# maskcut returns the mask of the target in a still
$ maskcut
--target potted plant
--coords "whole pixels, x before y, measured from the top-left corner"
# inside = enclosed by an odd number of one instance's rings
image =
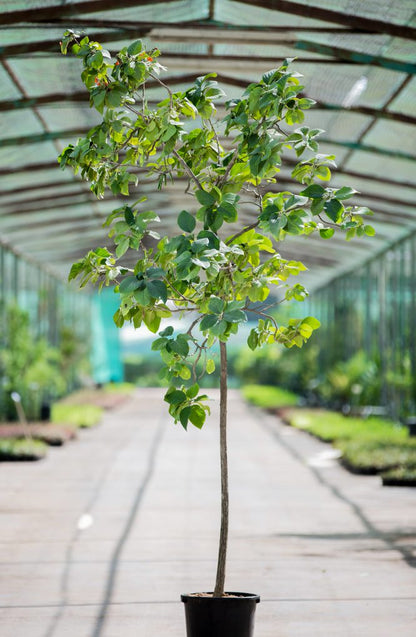
[[[273,244],[290,235],[307,235],[318,232],[323,239],[330,239],[336,226],[347,232],[347,238],[374,232],[362,219],[370,211],[344,204],[356,191],[350,187],[332,188],[322,185],[330,179],[334,156],[319,154],[317,138],[322,131],[302,126],[293,132],[286,130],[303,122],[303,110],[312,107],[314,101],[301,96],[300,75],[289,70],[290,59],[249,85],[240,99],[225,102],[225,117],[216,122],[214,102],[224,96],[212,73],[199,78],[185,91],[174,92],[158,76],[165,68],[159,64],[159,50],[146,51],[141,41],[135,41],[113,57],[98,43],[67,30],[60,46],[65,55],[69,49],[83,61],[82,79],[90,93],[90,105],[103,115],[102,121],[74,145],[68,146],[59,157],[61,167],[70,166],[89,182],[96,197],[103,197],[106,187],[115,195],[128,195],[131,185],[150,177],[160,190],[170,181],[183,180],[191,204],[178,212],[176,234],[161,238],[153,228],[160,218],[148,208],[145,197],[116,208],[105,221],[116,252],[103,247],[93,249],[71,268],[69,279],[80,278],[80,284],[113,285],[121,300],[113,320],[120,328],[127,320],[137,328],[144,325],[156,335],[152,348],[159,351],[165,365],[164,378],[169,384],[165,397],[171,417],[186,429],[189,423],[201,429],[209,412],[205,394],[201,394],[196,371],[202,360],[205,373],[213,373],[216,364],[208,352],[219,342],[220,371],[221,526],[217,573],[213,592],[184,595],[188,637],[251,636],[257,595],[224,592],[228,526],[228,500],[226,432],[227,410],[227,341],[247,319],[247,313],[257,320],[247,339],[251,350],[268,343],[301,347],[320,323],[314,318],[292,319],[280,326],[270,311],[277,299],[270,300],[270,288],[275,288],[281,300],[303,301],[308,293],[301,283],[289,284],[289,278],[307,269],[301,262],[281,258]],[[301,192],[277,191],[276,184],[283,153],[287,149],[299,158],[292,172]],[[166,90],[166,97],[154,106],[148,102],[146,88],[148,80]],[[181,333],[169,325],[159,332],[161,321],[174,315],[190,317]],[[239,218],[242,211],[250,218],[243,225]],[[299,159],[307,151],[307,159]]]
[[[59,367],[59,351],[55,348],[50,346],[45,339],[35,337],[31,329],[29,313],[16,305],[12,304],[5,307],[5,318],[0,328],[0,338],[3,346],[0,351],[0,379],[1,383],[0,398],[1,411],[6,420],[15,420],[18,416],[16,405],[24,405],[25,414],[29,421],[42,419],[42,413],[44,405],[51,395],[61,395],[65,391],[67,379]],[[12,397],[13,392],[20,396],[20,400],[16,402]]]

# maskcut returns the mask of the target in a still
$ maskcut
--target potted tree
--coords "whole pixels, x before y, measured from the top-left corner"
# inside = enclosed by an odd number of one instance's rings
[[[164,378],[170,384],[164,397],[173,421],[202,428],[210,409],[200,388],[197,375],[202,363],[204,373],[211,374],[216,366],[209,352],[217,342],[220,350],[220,407],[221,523],[217,573],[213,592],[184,595],[188,637],[251,636],[257,595],[224,592],[228,529],[227,424],[227,341],[247,319],[247,313],[256,320],[247,340],[251,350],[266,344],[301,347],[320,323],[314,318],[292,319],[280,326],[270,311],[277,299],[270,301],[270,288],[276,288],[280,300],[303,301],[308,293],[301,283],[290,284],[288,280],[306,269],[301,262],[282,258],[273,245],[289,236],[317,233],[329,240],[337,226],[346,232],[347,238],[374,232],[362,219],[370,210],[344,204],[356,191],[350,187],[333,188],[323,185],[330,179],[335,157],[318,153],[317,137],[323,131],[302,126],[290,133],[290,127],[303,123],[304,113],[314,102],[298,95],[302,90],[298,74],[289,70],[290,59],[249,85],[240,99],[225,102],[225,116],[217,122],[214,102],[224,96],[212,73],[199,78],[185,91],[173,92],[160,77],[159,50],[146,51],[141,41],[135,41],[113,57],[99,44],[70,30],[65,32],[60,48],[65,55],[69,49],[83,62],[82,79],[90,94],[90,105],[102,114],[102,121],[58,157],[62,168],[69,165],[91,184],[91,190],[100,198],[109,187],[114,195],[129,195],[129,186],[150,177],[161,190],[169,181],[183,180],[191,204],[178,212],[176,234],[160,238],[154,228],[159,216],[148,208],[145,197],[118,207],[106,219],[115,252],[105,247],[95,248],[71,268],[69,279],[79,278],[81,287],[90,282],[99,286],[112,284],[120,297],[120,307],[113,318],[118,327],[129,321],[137,328],[143,325],[157,335],[151,347],[159,351],[165,365]],[[283,153],[287,150],[298,157],[291,175],[300,184],[298,192],[280,191],[275,187]],[[166,91],[166,98],[153,106],[147,100],[146,87],[149,80]],[[169,325],[159,332],[161,320],[175,315],[190,317],[180,333]],[[250,218],[241,224],[241,212]]]

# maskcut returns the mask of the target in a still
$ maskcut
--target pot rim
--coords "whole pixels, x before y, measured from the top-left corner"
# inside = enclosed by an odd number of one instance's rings
[[[259,604],[260,600],[260,596],[256,594],[250,593],[230,591],[224,591],[227,596],[221,597],[212,597],[212,591],[208,592],[204,591],[202,592],[198,592],[183,594],[181,594],[181,601],[185,603],[191,600],[196,600],[203,603],[207,601],[212,602],[221,603],[233,601],[238,603],[238,602],[246,600],[254,601]],[[205,596],[201,596],[202,593]]]

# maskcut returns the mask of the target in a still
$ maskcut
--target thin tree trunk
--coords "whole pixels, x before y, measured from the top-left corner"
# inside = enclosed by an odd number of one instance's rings
[[[227,446],[227,352],[225,343],[220,342],[220,443],[221,475],[221,524],[217,567],[216,582],[214,592],[214,597],[221,597],[224,593],[225,573],[228,536],[229,512],[228,471]]]

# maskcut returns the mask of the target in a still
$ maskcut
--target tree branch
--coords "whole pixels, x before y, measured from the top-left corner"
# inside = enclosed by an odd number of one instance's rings
[[[173,93],[168,85],[163,82],[158,76],[153,74],[154,73],[149,73],[150,78],[151,77],[167,90],[170,100],[170,105],[172,109],[173,107]]]
[[[270,320],[273,324],[276,330],[278,330],[278,326],[274,318],[270,315],[266,313],[262,312],[258,310],[249,310],[253,313],[257,315],[262,316]]]
[[[169,311],[172,313],[193,312],[194,312],[198,310],[198,308],[196,307],[180,307],[173,309],[169,308]],[[177,299],[168,297],[167,301],[171,301],[173,302],[177,301]]]
[[[174,150],[173,148],[172,153],[180,162],[183,166],[189,177],[193,180],[200,190],[203,190],[202,184],[193,172],[186,162],[175,149]]]
[[[226,245],[230,245],[233,241],[252,229],[256,228],[259,224],[259,221],[257,221],[247,226],[237,233],[231,237],[226,241]]]
[[[192,336],[192,331],[195,326],[202,318],[201,315],[194,320],[189,328],[186,333],[191,336]],[[196,347],[199,347],[198,343],[194,343],[198,346]]]
[[[220,162],[221,158],[221,146],[219,140],[218,135],[216,131],[213,123],[211,119],[209,117],[208,121],[215,138],[217,145],[217,151],[218,163]]]
[[[167,278],[164,278],[165,283],[181,298],[187,303],[192,303],[193,301],[185,296],[177,290],[171,282],[169,282]],[[174,300],[178,300],[176,299],[171,299]]]
[[[201,346],[195,341],[194,340],[195,347],[199,350],[195,360],[194,361],[192,367],[193,379],[194,377],[195,382],[199,381],[199,379],[203,377],[204,373],[204,369],[198,377],[197,372],[197,366],[200,359],[201,359],[202,353],[205,349],[205,345],[207,341],[207,339],[205,339]]]
[[[322,215],[318,215],[318,217],[322,222],[323,223],[328,226],[335,228],[339,228],[339,226],[330,222],[324,220],[321,216]]]
[[[238,156],[238,151],[239,150],[235,149],[234,154],[229,163],[223,176],[221,177],[220,182],[222,185],[227,180],[231,170]]]

